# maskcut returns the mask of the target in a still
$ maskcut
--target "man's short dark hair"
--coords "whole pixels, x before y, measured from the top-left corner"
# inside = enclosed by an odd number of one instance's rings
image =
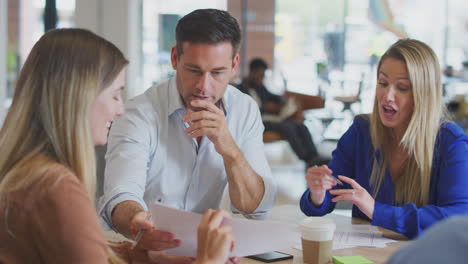
[[[231,42],[233,49],[233,57],[237,54],[241,39],[241,33],[239,25],[236,19],[227,12],[225,11],[214,9],[198,9],[181,18],[177,24],[176,29],[176,44],[178,55],[179,56],[183,53],[182,46],[183,42],[214,44],[227,41]]]
[[[250,61],[249,68],[250,71],[254,71],[260,69],[264,69],[265,71],[268,67],[268,65],[265,60],[264,60],[260,58],[255,58]]]

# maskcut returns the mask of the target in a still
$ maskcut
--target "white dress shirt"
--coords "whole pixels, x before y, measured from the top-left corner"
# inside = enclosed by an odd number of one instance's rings
[[[210,208],[219,208],[222,196],[227,183],[227,178],[222,156],[216,152],[214,145],[207,137],[203,138],[199,147],[196,139],[189,137],[184,131],[188,125],[181,120],[186,112],[176,86],[175,78],[151,88],[144,93],[130,100],[126,105],[126,113],[114,121],[109,135],[104,182],[104,194],[100,199],[100,216],[112,229],[111,213],[117,204],[127,200],[138,202],[146,211],[149,203],[158,202],[171,207],[201,213]],[[233,138],[254,171],[262,177],[265,189],[263,198],[256,210],[250,214],[241,213],[248,218],[263,219],[273,206],[276,196],[276,188],[265,156],[262,135],[264,129],[258,107],[252,99],[234,87],[228,86],[222,99],[228,128]],[[237,211],[232,205],[233,213]]]

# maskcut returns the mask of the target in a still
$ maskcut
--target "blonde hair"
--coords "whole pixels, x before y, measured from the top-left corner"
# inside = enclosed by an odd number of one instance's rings
[[[33,47],[19,75],[12,103],[0,133],[0,144],[2,151],[0,158],[0,199],[7,199],[10,193],[23,189],[42,180],[45,173],[51,165],[59,163],[69,168],[86,188],[90,198],[94,201],[95,183],[95,155],[89,119],[92,106],[99,92],[110,85],[128,63],[122,53],[115,45],[87,30],[81,29],[58,29],[46,32]]]
[[[420,207],[428,203],[433,156],[435,151],[435,144],[438,132],[445,116],[445,109],[442,99],[442,89],[439,63],[437,57],[431,48],[423,42],[412,39],[401,39],[392,45],[383,55],[378,65],[377,75],[382,64],[388,57],[405,62],[412,88],[414,107],[408,126],[399,144],[407,151],[408,157],[401,168],[400,175],[394,182],[396,204],[413,203]],[[370,128],[373,147],[378,154],[374,156],[372,172],[370,182],[374,190],[374,198],[377,195],[389,164],[391,137],[391,130],[383,125],[379,115],[378,103],[376,99],[370,119]]]

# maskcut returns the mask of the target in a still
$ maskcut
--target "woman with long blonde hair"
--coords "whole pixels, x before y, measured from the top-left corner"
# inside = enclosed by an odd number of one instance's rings
[[[111,121],[124,112],[121,92],[125,84],[125,67],[128,63],[120,50],[111,43],[87,30],[79,29],[60,29],[47,32],[34,46],[20,73],[12,103],[0,133],[0,144],[2,151],[0,158],[0,263],[108,263],[119,263],[137,261],[153,263],[161,260],[161,255],[147,252],[139,247],[132,248],[130,243],[108,244],[104,239],[92,201],[95,189],[95,172],[94,145],[105,145]],[[200,227],[199,248],[197,262],[225,262],[233,241],[232,235],[228,228],[220,226],[225,213],[221,211],[208,211]],[[152,228],[143,224],[140,228]]]
[[[445,109],[442,99],[441,71],[437,57],[431,48],[422,42],[412,39],[402,39],[393,44],[382,57],[378,65],[376,94],[372,114],[356,117],[352,125],[339,141],[329,166],[313,167],[309,169],[306,177],[308,188],[301,199],[301,210],[308,215],[323,215],[332,211],[337,201],[349,201],[353,203],[353,216],[368,219],[371,223],[403,234],[411,238],[418,236],[425,229],[448,216],[468,213],[468,151],[468,138],[461,128],[445,119]],[[338,186],[336,178],[330,175],[338,176],[345,184]]]

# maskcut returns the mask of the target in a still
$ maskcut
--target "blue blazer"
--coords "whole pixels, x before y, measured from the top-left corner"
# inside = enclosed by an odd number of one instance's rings
[[[411,203],[400,206],[394,201],[394,186],[388,170],[385,175],[382,184],[375,200],[375,207],[371,224],[382,227],[405,235],[410,238],[418,237],[424,230],[437,222],[450,216],[468,213],[468,137],[460,127],[450,122],[445,122],[441,126],[436,140],[430,186],[429,201],[428,205],[418,208],[415,204]],[[362,117],[356,117],[352,125],[342,137],[332,155],[332,159],[328,166],[332,170],[334,175],[343,175],[354,179],[372,195],[374,191],[369,181],[371,175],[373,159],[375,152],[372,146],[370,134],[369,121]],[[308,188],[301,198],[300,203],[301,210],[308,216],[321,216],[331,212],[336,205],[330,200],[334,197],[328,191],[322,205],[317,207],[309,201],[310,190]],[[370,220],[357,207],[353,205],[352,216]],[[338,185],[333,188],[351,188],[347,183],[343,186]]]

